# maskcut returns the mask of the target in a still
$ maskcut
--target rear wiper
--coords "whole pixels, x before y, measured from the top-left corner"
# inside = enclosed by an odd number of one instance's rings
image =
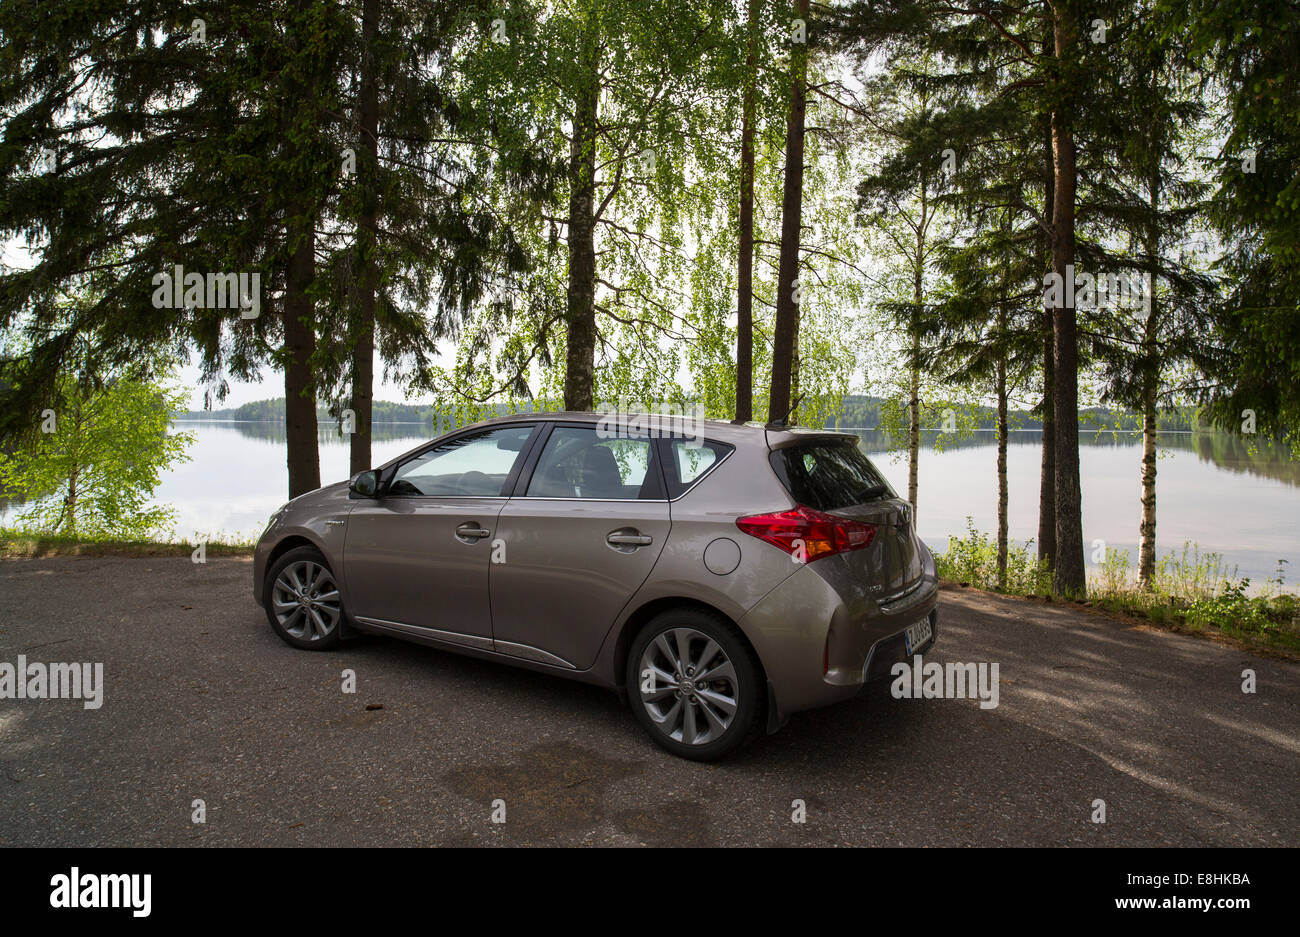
[[[882,484],[870,486],[860,493],[861,503],[875,499],[887,493],[888,489],[886,485]]]

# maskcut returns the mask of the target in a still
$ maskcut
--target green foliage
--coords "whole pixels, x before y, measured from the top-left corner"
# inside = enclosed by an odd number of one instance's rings
[[[108,380],[102,388],[88,390],[67,376],[58,382],[58,396],[47,409],[55,431],[36,434],[8,455],[0,456],[0,484],[10,496],[31,502],[17,520],[29,530],[72,536],[90,534],[137,539],[162,534],[170,529],[175,509],[147,504],[163,470],[187,458],[183,453],[193,436],[168,433],[170,415],[182,404],[185,394],[151,383],[123,377]]]
[[[1230,0],[1159,0],[1158,8],[1169,17],[1165,40],[1186,49],[1192,69],[1218,78],[1228,114],[1219,129],[1228,136],[1205,160],[1218,186],[1208,210],[1227,251],[1220,265],[1227,278],[1224,299],[1214,307],[1215,327],[1200,354],[1199,367],[1210,377],[1198,387],[1200,399],[1209,403],[1209,417],[1221,428],[1240,432],[1244,410],[1253,410],[1259,433],[1285,437],[1300,451],[1295,429],[1300,423],[1300,123],[1295,118],[1300,109],[1300,21],[1293,4]]]
[[[972,518],[967,517],[967,536],[950,538],[947,552],[935,556],[938,575],[943,579],[991,591],[1001,591],[1021,595],[1042,595],[1051,592],[1051,572],[1037,561],[1036,554],[1030,551],[1033,540],[1020,544],[1008,543],[1006,586],[1000,589],[997,565],[997,543],[987,535],[975,529]]]
[[[1186,612],[1186,622],[1194,628],[1210,627],[1240,638],[1259,638],[1269,643],[1300,648],[1300,596],[1284,591],[1284,560],[1279,560],[1276,575],[1267,580],[1263,588],[1254,594],[1250,593],[1250,579],[1231,580],[1210,594],[1191,603]]]
[[[1152,590],[1156,594],[1188,600],[1194,600],[1213,597],[1233,583],[1235,576],[1235,566],[1230,572],[1224,565],[1222,555],[1216,552],[1201,553],[1198,545],[1185,541],[1180,554],[1169,552],[1158,560]]]
[[[1281,560],[1276,575],[1252,593],[1250,579],[1225,566],[1221,555],[1213,552],[1202,553],[1197,545],[1187,542],[1180,552],[1169,552],[1159,560],[1151,590],[1140,589],[1134,580],[1129,552],[1107,547],[1103,561],[1090,576],[1086,601],[1105,609],[1144,618],[1166,626],[1194,631],[1209,629],[1250,643],[1300,650],[1300,595],[1285,591]],[[1009,544],[1006,587],[998,588],[996,541],[976,529],[968,516],[966,536],[951,538],[946,552],[935,556],[939,578],[965,586],[1023,596],[1052,596],[1052,575],[1029,551],[1029,544]]]
[[[1093,580],[1092,591],[1099,596],[1113,596],[1122,594],[1131,588],[1131,563],[1128,551],[1110,547],[1105,547],[1103,560],[1098,568]]]
[[[1218,594],[1211,598],[1198,600],[1190,605],[1186,614],[1187,623],[1194,627],[1210,627],[1230,633],[1264,633],[1273,626],[1267,611],[1267,602],[1246,594],[1250,581],[1246,578],[1228,585]]]

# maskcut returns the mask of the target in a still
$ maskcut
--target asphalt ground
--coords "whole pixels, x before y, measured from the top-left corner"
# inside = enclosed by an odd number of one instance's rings
[[[252,599],[247,559],[69,558],[0,561],[0,662],[103,662],[104,705],[89,711],[77,700],[0,699],[0,846],[557,845],[1294,846],[1300,841],[1300,667],[1205,640],[1117,622],[1072,606],[1002,598],[955,587],[942,591],[939,644],[926,661],[998,662],[1001,691],[996,709],[972,699],[893,700],[887,681],[838,706],[794,715],[783,729],[710,766],[676,759],[653,745],[614,694],[589,686],[387,639],[365,638],[330,654],[295,651],[277,639]],[[356,693],[342,692],[345,668],[356,673]],[[1243,693],[1243,670],[1254,670],[1256,693]],[[195,823],[196,800],[203,800],[205,823]]]

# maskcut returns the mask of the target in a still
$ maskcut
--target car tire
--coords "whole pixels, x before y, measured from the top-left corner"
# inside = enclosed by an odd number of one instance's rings
[[[766,696],[762,669],[752,649],[733,625],[721,618],[697,608],[669,609],[650,620],[634,638],[627,657],[626,682],[628,698],[635,717],[655,742],[671,753],[690,760],[711,761],[722,758],[747,741],[761,725]]]
[[[345,612],[337,581],[325,558],[315,547],[303,546],[288,551],[272,565],[265,578],[264,605],[271,627],[280,638],[291,646],[299,649],[324,651],[336,648],[340,643]]]

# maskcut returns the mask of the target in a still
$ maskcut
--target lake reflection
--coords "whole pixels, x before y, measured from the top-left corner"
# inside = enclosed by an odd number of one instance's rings
[[[1278,558],[1287,559],[1288,583],[1300,578],[1300,467],[1283,448],[1260,445],[1254,453],[1238,438],[1218,434],[1166,433],[1158,437],[1157,486],[1157,556],[1182,549],[1183,541],[1198,543],[1202,552],[1215,551],[1257,585],[1274,574]],[[918,531],[937,552],[946,548],[948,536],[965,532],[968,514],[977,529],[993,534],[996,529],[996,444],[991,429],[933,451],[937,433],[923,433],[918,486]],[[1141,447],[1140,434],[1080,433],[1080,466],[1085,554],[1090,563],[1095,540],[1128,552],[1135,570],[1139,538]],[[1012,432],[1008,447],[1008,518],[1010,538],[1022,542],[1037,538],[1041,431]],[[865,448],[899,493],[907,493],[907,454],[888,454],[889,437],[874,431],[857,431]]]
[[[1300,577],[1300,467],[1284,450],[1262,446],[1252,454],[1240,439],[1217,434],[1161,434],[1157,486],[1158,554],[1180,549],[1186,539],[1219,553],[1257,584],[1273,574],[1278,558],[1285,558],[1294,577]],[[164,475],[155,497],[177,509],[176,537],[209,537],[221,533],[256,539],[273,511],[286,500],[287,474],[283,424],[179,420],[174,426],[196,436],[187,453],[192,457]],[[996,450],[992,431],[979,431],[966,439],[923,433],[919,475],[918,530],[936,552],[946,549],[948,536],[964,532],[968,514],[977,528],[992,533],[996,523]],[[1138,534],[1141,443],[1139,435],[1081,432],[1081,470],[1086,554],[1092,554],[1094,539],[1129,552],[1136,566]],[[1012,432],[1008,451],[1010,537],[1022,542],[1036,537],[1041,434],[1037,431]],[[431,438],[432,426],[417,423],[376,425],[373,444],[374,464],[379,464]],[[845,430],[858,434],[865,449],[900,494],[907,491],[906,454],[891,454],[889,437],[874,430]],[[348,441],[332,426],[322,426],[320,433],[321,480],[325,485],[348,477]],[[0,510],[0,522],[10,522],[14,510]]]

